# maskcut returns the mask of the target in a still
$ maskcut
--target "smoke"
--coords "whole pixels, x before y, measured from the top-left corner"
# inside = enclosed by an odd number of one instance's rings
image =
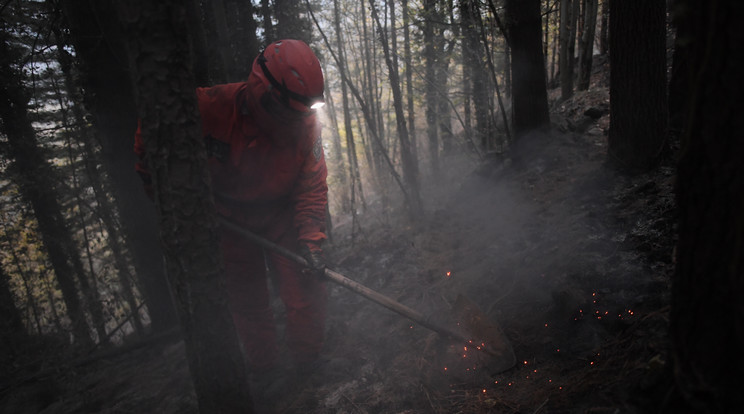
[[[649,177],[622,178],[604,166],[605,148],[592,139],[564,134],[528,136],[505,155],[478,162],[467,156],[442,159],[443,174],[422,180],[426,215],[413,224],[403,210],[369,211],[362,218],[354,245],[350,243],[350,227],[336,227],[336,239],[330,251],[331,268],[412,308],[438,322],[456,327],[458,314],[452,309],[459,296],[469,299],[505,334],[520,362],[516,369],[499,374],[491,357],[447,339],[410,320],[342,288],[331,286],[324,367],[317,374],[320,409],[348,409],[348,397],[365,402],[365,408],[378,412],[406,410],[429,405],[419,399],[422,382],[432,393],[453,391],[459,387],[477,387],[483,394],[512,383],[512,377],[529,363],[530,371],[548,367],[531,366],[535,360],[544,361],[558,355],[589,359],[616,327],[633,323],[637,308],[652,295],[659,282],[654,269],[638,250],[638,234],[643,224]]]

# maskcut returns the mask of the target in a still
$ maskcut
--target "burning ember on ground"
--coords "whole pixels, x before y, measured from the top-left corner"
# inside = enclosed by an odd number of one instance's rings
[[[605,318],[611,317],[611,315],[615,315],[614,310],[598,309],[594,309],[593,314],[591,310],[587,313],[598,320],[602,320]],[[622,320],[634,316],[634,311],[630,309],[625,309],[617,313],[617,319]],[[599,307],[600,303],[600,298],[598,292],[592,292],[592,303],[593,307]],[[584,312],[584,309],[578,309],[578,315],[573,319],[577,321],[582,319],[588,314]]]

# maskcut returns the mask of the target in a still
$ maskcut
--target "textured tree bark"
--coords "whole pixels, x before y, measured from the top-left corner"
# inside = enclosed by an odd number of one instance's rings
[[[601,25],[599,39],[599,49],[601,55],[606,55],[608,51],[609,45],[609,31],[608,27],[609,23],[609,6],[610,0],[602,0],[601,5],[601,18],[600,16]]]
[[[649,170],[657,164],[666,143],[667,116],[668,110],[666,81],[666,4],[664,0],[613,0],[610,5],[612,13],[610,21],[610,107],[611,117],[608,141],[608,161],[617,168],[630,174]]]
[[[744,405],[742,373],[744,369],[744,299],[744,148],[744,119],[741,115],[744,110],[744,82],[741,75],[740,59],[744,58],[744,26],[740,23],[744,11],[744,3],[735,0],[710,2],[695,0],[676,1],[675,18],[679,46],[683,44],[689,54],[689,70],[683,73],[688,92],[686,99],[686,127],[683,133],[678,173],[679,239],[676,251],[676,264],[672,292],[671,329],[673,369],[676,387],[663,413],[739,413]]]
[[[165,252],[167,272],[177,304],[191,374],[201,413],[253,413],[245,369],[239,343],[228,307],[221,256],[218,245],[218,230],[207,168],[206,150],[202,137],[188,42],[189,33],[183,4],[176,0],[165,0],[154,3],[143,0],[130,0],[119,3],[119,18],[126,29],[134,88],[136,92],[148,165],[152,174],[162,244]]]
[[[595,31],[597,14],[598,0],[584,0],[584,27],[580,41],[580,45],[578,71],[577,90],[584,91],[589,89],[592,65]]]
[[[574,12],[573,2],[577,2],[580,0],[560,0],[560,39],[559,62],[559,74],[561,89],[561,100],[567,100],[573,96],[574,56],[575,30],[576,18]]]
[[[141,181],[134,170],[136,159],[133,149],[133,140],[137,119],[122,36],[110,0],[100,0],[93,2],[74,0],[63,0],[61,5],[70,26],[71,33],[83,75],[86,106],[94,116],[94,121],[104,160],[103,165],[112,182],[120,220],[126,244],[132,255],[141,291],[146,301],[152,331],[159,332],[169,329],[178,322],[163,267],[163,254],[158,240],[156,216],[151,202],[143,190]]]
[[[529,133],[538,130],[546,133],[550,126],[544,59],[542,52],[540,0],[506,0],[505,7],[508,21],[507,25],[510,39],[512,56],[513,114],[514,133],[517,140]]]

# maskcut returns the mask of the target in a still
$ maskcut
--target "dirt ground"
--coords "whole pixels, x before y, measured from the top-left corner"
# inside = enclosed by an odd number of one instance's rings
[[[427,214],[414,225],[378,213],[362,212],[363,225],[352,243],[349,218],[337,218],[329,259],[332,268],[443,323],[459,323],[452,308],[459,296],[471,300],[499,328],[512,348],[517,362],[507,370],[489,355],[446,338],[338,286],[332,285],[324,362],[310,377],[298,380],[289,373],[267,413],[640,413],[662,380],[667,354],[667,330],[675,225],[673,187],[674,171],[670,161],[654,172],[630,178],[619,175],[605,166],[609,106],[607,88],[596,87],[553,109],[554,131],[547,140],[535,139],[522,161],[493,157],[484,161],[450,160],[456,173],[426,188]],[[173,336],[148,346],[73,366],[63,359],[39,363],[41,375],[33,375],[0,391],[0,411],[10,413],[196,413],[196,405],[185,359],[183,343]]]

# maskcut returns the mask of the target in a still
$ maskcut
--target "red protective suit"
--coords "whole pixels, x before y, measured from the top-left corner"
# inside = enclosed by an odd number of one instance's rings
[[[289,249],[296,251],[299,243],[317,247],[326,237],[324,233],[327,198],[326,168],[320,136],[320,128],[315,115],[310,113],[285,119],[281,115],[268,112],[264,85],[252,75],[247,82],[221,85],[197,89],[203,132],[210,155],[209,166],[217,211],[230,220]],[[323,344],[327,294],[324,283],[318,277],[302,273],[298,265],[280,256],[262,249],[225,229],[221,235],[221,246],[224,258],[230,304],[236,328],[245,349],[249,365],[257,371],[271,368],[278,356],[277,336],[272,313],[266,275],[267,263],[277,277],[280,296],[286,307],[286,338],[288,347],[297,363],[310,362],[316,358]],[[136,167],[146,184],[149,180],[141,135],[138,130],[135,141],[135,150],[141,160]]]

